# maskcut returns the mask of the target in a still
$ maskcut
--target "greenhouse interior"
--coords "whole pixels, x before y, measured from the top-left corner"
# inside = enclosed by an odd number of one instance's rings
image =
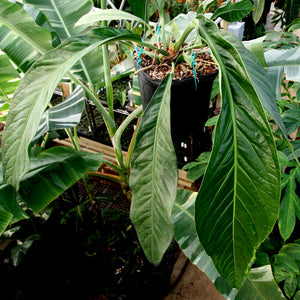
[[[300,300],[300,0],[11,0],[0,0],[0,292],[2,300],[138,300],[272,300],[283,299]]]

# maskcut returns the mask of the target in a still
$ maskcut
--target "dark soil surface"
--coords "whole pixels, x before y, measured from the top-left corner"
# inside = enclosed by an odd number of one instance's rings
[[[170,73],[172,69],[171,62],[176,57],[176,53],[167,58],[163,59],[162,63],[160,64],[155,63],[151,57],[143,54],[141,57],[142,61],[141,66],[141,70],[144,70],[148,75],[154,79],[162,79],[166,77],[166,75]],[[194,61],[195,65],[195,70],[198,77],[207,75],[217,71],[217,64],[213,60],[211,56],[208,52],[199,52],[197,53],[195,49],[195,57]],[[194,76],[193,67],[189,64],[183,61],[175,65],[174,74],[174,79],[179,80],[192,77]]]
[[[0,254],[1,299],[5,300],[20,299],[40,300],[55,299],[74,300],[97,299],[161,299],[170,291],[169,280],[178,252],[178,247],[176,243],[172,244],[159,265],[155,266],[148,262],[139,244],[134,228],[129,220],[126,203],[119,189],[97,181],[96,183],[98,192],[93,201],[87,201],[83,198],[75,199],[70,195],[78,193],[82,187],[76,186],[64,195],[64,201],[60,199],[53,203],[51,216],[46,222],[37,216],[30,221],[25,222],[19,232],[13,236],[21,242],[28,235],[35,234],[36,240],[33,244],[21,263],[17,266],[13,265],[12,254],[18,243],[12,241]]]

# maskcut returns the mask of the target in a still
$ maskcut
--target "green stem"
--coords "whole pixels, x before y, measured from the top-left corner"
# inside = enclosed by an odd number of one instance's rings
[[[108,45],[106,44],[102,46],[103,59],[104,73],[105,82],[106,90],[106,94],[109,111],[110,116],[114,119],[113,100],[113,89],[111,75],[110,69],[109,56]]]
[[[69,138],[75,150],[76,149],[78,151],[80,151],[78,143],[76,143],[76,141],[73,136],[72,132],[70,128],[66,128],[65,131]]]
[[[89,176],[100,177],[98,178],[108,179],[120,184],[121,184],[121,178],[118,176],[104,173],[96,172],[89,172],[87,173]]]
[[[126,170],[126,165],[124,164],[124,160],[122,152],[121,141],[121,137],[124,131],[133,120],[141,113],[143,109],[142,106],[140,106],[132,112],[122,123],[119,127],[114,136],[112,140],[113,143],[116,156],[118,162],[121,167],[122,168]]]
[[[41,144],[41,148],[43,148],[44,149],[49,138],[49,134],[51,133],[47,132]]]
[[[76,149],[79,151],[80,151],[80,147],[79,144],[77,130],[75,126],[73,129],[73,131],[74,141],[76,145]]]
[[[131,138],[131,139],[127,152],[126,160],[125,161],[125,165],[127,169],[129,169],[131,161],[131,158],[134,147],[136,137],[137,133],[140,123],[140,119],[139,119],[136,125],[136,128]]]
[[[295,153],[293,145],[290,143],[288,143],[289,147],[294,158],[299,167],[300,167],[300,163],[298,158]]]
[[[162,40],[163,44],[163,48],[166,49],[167,47],[165,32],[165,28],[164,13],[163,8],[162,8],[159,13],[160,14],[160,18],[161,32]]]
[[[123,171],[125,170],[121,168],[117,165],[111,162],[104,159],[103,158],[102,163],[105,164],[113,169],[119,174],[120,174],[121,177],[126,177],[126,171]]]
[[[100,102],[98,98],[87,88],[85,84],[84,84],[79,80],[78,80],[76,76],[75,76],[69,72],[68,75],[73,82],[78,85],[81,85],[83,88],[86,94],[89,98],[94,104],[100,112],[103,118],[105,123],[110,137],[112,138],[114,135],[116,131],[116,126],[114,121],[111,117],[108,112],[105,108]]]
[[[192,21],[185,30],[179,40],[175,42],[174,49],[175,52],[178,52],[181,47],[192,30],[196,28],[197,24],[193,21]]]

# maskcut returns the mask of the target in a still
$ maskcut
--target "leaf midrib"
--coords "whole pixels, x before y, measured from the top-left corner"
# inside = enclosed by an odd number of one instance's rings
[[[36,105],[36,104],[40,98],[41,94],[43,93],[44,89],[40,89],[40,90],[35,99],[34,105],[31,105],[31,109],[28,111],[31,112],[27,115],[26,122],[27,125],[23,127],[23,128],[22,132],[21,130],[22,136],[24,136],[24,132],[27,132],[28,125],[30,125],[29,122],[28,122]],[[69,60],[65,60],[63,64],[62,64],[60,68],[56,69],[52,76],[48,77],[48,80],[43,82],[43,86],[47,86],[49,82],[54,78],[52,77],[56,77],[56,74],[59,73],[63,66],[67,65],[69,61],[73,59],[73,57],[72,56]],[[22,143],[20,143],[18,148],[16,152],[17,153],[16,157],[20,157],[18,156],[21,155],[20,151],[22,150]],[[89,47],[86,47],[84,50],[95,47],[95,46],[96,43]],[[6,166],[9,166],[11,159],[7,162]],[[7,181],[8,181],[7,177],[6,180]],[[8,151],[10,148],[9,146]],[[19,180],[18,178],[17,181]]]
[[[210,42],[208,43],[211,49],[212,56],[214,56],[214,60],[218,63],[219,69],[221,72],[220,81],[221,93],[222,95],[222,85],[221,80],[223,80],[224,85],[228,92],[227,95],[230,109],[231,113],[231,117],[233,134],[233,140],[234,162],[234,171],[233,198],[233,210],[232,231],[233,237],[235,233],[235,225],[234,218],[236,211],[236,200],[237,188],[236,184],[237,172],[237,164],[238,160],[237,155],[237,129],[236,120],[234,112],[234,103],[232,95],[230,86],[229,79],[226,73],[226,69],[222,59],[221,58],[218,51],[215,47],[215,43],[212,42],[210,37],[205,30],[201,30],[205,40]],[[235,255],[236,257],[235,244],[235,239],[233,238],[232,242],[233,244],[233,251],[234,261],[237,261]],[[219,118],[218,124],[220,120]],[[237,268],[237,266],[234,267]]]
[[[160,128],[160,126],[156,126],[155,130],[153,154],[153,160],[154,162],[152,168],[152,184],[151,182],[152,188],[152,193],[156,190],[154,186],[155,176],[155,171],[157,163],[156,161],[157,151],[156,152],[157,146],[157,142],[158,132]],[[160,123],[161,117],[162,112],[161,107],[163,107],[165,100],[165,91],[163,94],[162,101],[160,106],[159,113],[157,119],[157,123]],[[154,206],[154,201],[151,201],[151,226],[152,234],[154,231],[154,222],[153,218]],[[152,239],[151,242],[151,249],[153,250],[155,249],[154,244],[154,239]],[[152,253],[152,257],[154,257],[155,253]],[[152,199],[154,198],[153,196]]]

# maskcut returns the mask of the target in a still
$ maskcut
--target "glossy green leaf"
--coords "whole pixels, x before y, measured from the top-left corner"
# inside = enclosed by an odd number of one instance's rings
[[[253,1],[254,7],[254,9],[252,13],[253,20],[255,24],[257,24],[261,17],[263,13],[265,4],[265,0],[255,0]]]
[[[249,14],[254,8],[252,2],[249,0],[243,0],[234,3],[230,1],[227,2],[227,4],[217,9],[213,14],[211,18],[214,19],[220,17],[226,21],[231,22],[239,21],[241,20]]]
[[[272,299],[273,300],[286,299],[282,293],[276,282],[273,277],[271,265],[267,265],[262,267],[256,268],[251,270],[247,279],[245,283],[241,288],[235,298],[235,300],[249,299],[254,300],[268,300]]]
[[[81,120],[81,116],[85,106],[84,98],[85,94],[81,86],[76,87],[72,94],[63,102],[47,110],[44,114],[41,121],[37,132],[32,142],[36,141],[47,132],[52,130],[56,130],[75,127]]]
[[[0,235],[1,235],[9,224],[23,219],[28,218],[28,216],[19,205],[16,200],[16,195],[14,190],[12,186],[8,185],[1,185],[0,188]]]
[[[283,121],[287,130],[287,134],[290,134],[296,131],[300,126],[300,117],[299,119],[300,113],[300,107],[297,107],[289,109],[287,111],[283,113],[282,118],[283,116]]]
[[[290,243],[285,245],[281,248],[280,253],[285,253],[289,255],[298,263],[300,263],[300,244],[296,243]]]
[[[128,2],[132,10],[133,14],[142,19],[148,22],[150,15],[150,7],[151,3],[149,1],[145,0],[138,0],[140,1],[132,0],[128,0]]]
[[[64,41],[65,39],[75,35],[79,35],[80,34],[74,31],[74,26],[77,21],[91,10],[93,6],[93,2],[90,0],[53,0],[49,1],[37,0],[24,0],[25,3],[32,4],[43,12],[47,17],[50,23],[55,30],[61,41]],[[77,64],[77,68],[79,67],[81,72],[80,73],[82,80],[89,83],[92,88],[97,85],[102,78],[100,76],[102,65],[101,61],[102,59],[102,55],[100,51],[95,49],[83,58],[79,60],[79,64]],[[93,62],[97,60],[97,65]]]
[[[288,273],[298,273],[299,271],[299,267],[297,263],[294,259],[292,259],[294,258],[287,253],[279,251],[281,252],[277,255],[275,257],[274,265],[284,271]]]
[[[196,160],[185,165],[184,166],[182,169],[184,170],[188,170],[187,177],[188,180],[190,180],[194,181],[198,179],[204,175],[205,171],[209,161],[210,153],[211,152],[204,152],[200,154],[200,155]]]
[[[37,236],[35,235],[29,235],[24,242],[18,241],[18,244],[14,247],[12,248],[11,252],[11,256],[12,262],[14,266],[18,266],[23,260],[30,249],[32,245],[37,238]]]
[[[186,14],[180,14],[178,15],[165,25],[165,28],[166,36],[170,38],[173,36],[173,31],[172,33],[173,26],[176,26],[179,31],[178,31],[177,35],[181,34],[180,35],[180,37],[181,37],[185,29],[190,25],[192,20],[196,18],[196,12],[191,11]],[[197,34],[196,30],[193,30],[188,36],[185,40],[187,43],[197,39]],[[175,39],[178,40],[180,39]]]
[[[290,276],[284,281],[283,288],[284,291],[287,296],[288,297],[290,298],[296,293],[298,285],[298,280],[296,276],[296,274],[293,274]]]
[[[47,30],[37,25],[30,15],[17,4],[11,3],[6,0],[0,1],[0,47],[23,72],[26,72],[30,66],[40,55],[40,53],[44,53],[48,50],[52,49],[52,40],[51,33]]]
[[[39,59],[25,76],[19,85],[15,93],[14,97],[7,119],[6,129],[4,134],[2,147],[3,149],[3,163],[4,181],[17,187],[19,181],[29,167],[29,162],[27,149],[38,128],[40,121],[45,110],[57,85],[65,74],[76,62],[90,51],[103,44],[120,40],[129,40],[141,42],[140,37],[127,30],[120,30],[112,28],[100,28],[91,32],[89,37],[85,36],[70,38],[53,50],[49,52]]]
[[[106,20],[107,21],[111,21],[116,20],[114,21],[123,20],[136,21],[144,24],[144,20],[136,16],[131,14],[124,11],[121,11],[117,9],[98,9],[94,8],[94,9],[87,14],[86,14],[82,17],[76,22],[75,26],[85,25],[89,25],[90,26],[97,22]]]
[[[263,67],[266,67],[266,63],[264,54],[263,41],[264,41],[266,37],[264,36],[248,41],[243,41],[244,46],[249,50],[256,56]]]
[[[234,45],[240,54],[251,82],[263,107],[268,111],[282,132],[284,137],[288,140],[286,129],[283,123],[283,121],[279,113],[278,107],[276,101],[275,95],[270,80],[268,80],[267,74],[263,67],[260,64],[258,58],[242,46],[242,44],[237,37],[228,33],[227,31],[222,32],[222,36],[233,45]]]
[[[272,49],[265,52],[265,56],[267,64],[270,67],[280,67],[284,68],[284,72],[286,73],[286,80],[300,81],[300,63],[298,58],[299,56],[300,51],[300,47],[294,47],[296,48],[286,49],[284,50]]]
[[[236,48],[219,34],[216,26],[213,22],[203,17],[199,17],[199,33],[208,43],[212,53],[219,66],[221,77],[222,110],[215,131],[215,136],[213,149],[210,159],[196,202],[196,226],[200,240],[206,251],[212,258],[216,267],[222,276],[227,279],[231,286],[240,287],[246,279],[255,255],[255,251],[272,230],[278,216],[280,192],[280,173],[276,150],[272,133],[257,94],[252,85],[246,68]],[[260,73],[259,67],[256,74]]]
[[[249,299],[254,300],[285,299],[281,291],[275,281],[273,277],[271,266],[266,266],[259,268],[255,268],[251,270],[247,279],[240,290],[232,289],[226,281],[226,280],[221,277],[216,269],[212,260],[206,253],[197,236],[194,219],[194,207],[197,194],[191,191],[180,189],[178,189],[175,203],[172,214],[171,220],[174,226],[174,237],[178,243],[181,249],[190,260],[191,262],[195,264],[212,280],[219,291],[226,299]]]
[[[283,74],[284,68],[281,66],[277,66],[279,67],[268,67],[267,72],[268,77],[270,82],[272,86],[272,89],[275,90],[275,94],[276,100],[280,100],[281,98],[281,82]]]
[[[102,155],[100,154],[88,154],[88,161],[83,154],[69,147],[54,147],[43,152],[31,161],[31,170],[21,179],[19,192],[22,198],[30,208],[37,212],[44,208],[68,188],[74,184],[89,170],[89,159],[93,159],[98,164],[98,168],[100,167]]]
[[[17,71],[13,66],[9,60],[8,56],[4,53],[0,53],[0,100],[9,101],[11,101],[10,100],[20,81],[20,77],[18,72]]]
[[[169,74],[162,82],[156,91],[145,111],[142,117],[136,136],[135,146],[132,155],[132,162],[130,178],[130,187],[132,191],[132,198],[130,216],[136,230],[143,249],[148,259],[153,263],[159,263],[172,240],[173,236],[173,227],[170,221],[170,218],[176,195],[178,173],[176,155],[171,138],[170,129],[170,90],[172,79]]]
[[[290,237],[295,228],[296,222],[296,217],[295,202],[300,199],[299,198],[296,193],[296,184],[294,176],[294,172],[291,173],[289,177],[282,201],[281,200],[280,211],[278,221],[278,225],[280,233],[283,239],[286,240]]]
[[[216,0],[203,0],[205,1],[201,1],[200,6],[199,4],[198,12],[203,13],[207,12],[208,9],[218,1]]]
[[[11,2],[16,3],[20,6],[32,17],[36,24],[46,29],[50,32],[51,32],[52,40],[52,44],[55,48],[61,42],[54,28],[53,28],[45,14],[40,10],[34,6],[25,4],[22,3],[17,0],[8,0]]]
[[[208,276],[226,299],[234,299],[237,290],[230,287],[227,281],[221,277],[214,265],[214,264],[210,256],[208,256],[200,242],[196,230],[194,213],[195,215],[195,204],[197,193],[183,189],[178,189],[177,192],[175,204],[172,212],[171,221],[174,226],[174,236],[181,249],[191,262],[194,264]]]
[[[57,33],[61,41],[63,41],[67,38],[74,35],[73,28],[75,24],[82,16],[86,14],[92,9],[93,5],[92,1],[88,0],[52,0],[48,1],[40,0],[24,0],[23,3],[31,4],[42,11],[46,16],[54,29]]]

